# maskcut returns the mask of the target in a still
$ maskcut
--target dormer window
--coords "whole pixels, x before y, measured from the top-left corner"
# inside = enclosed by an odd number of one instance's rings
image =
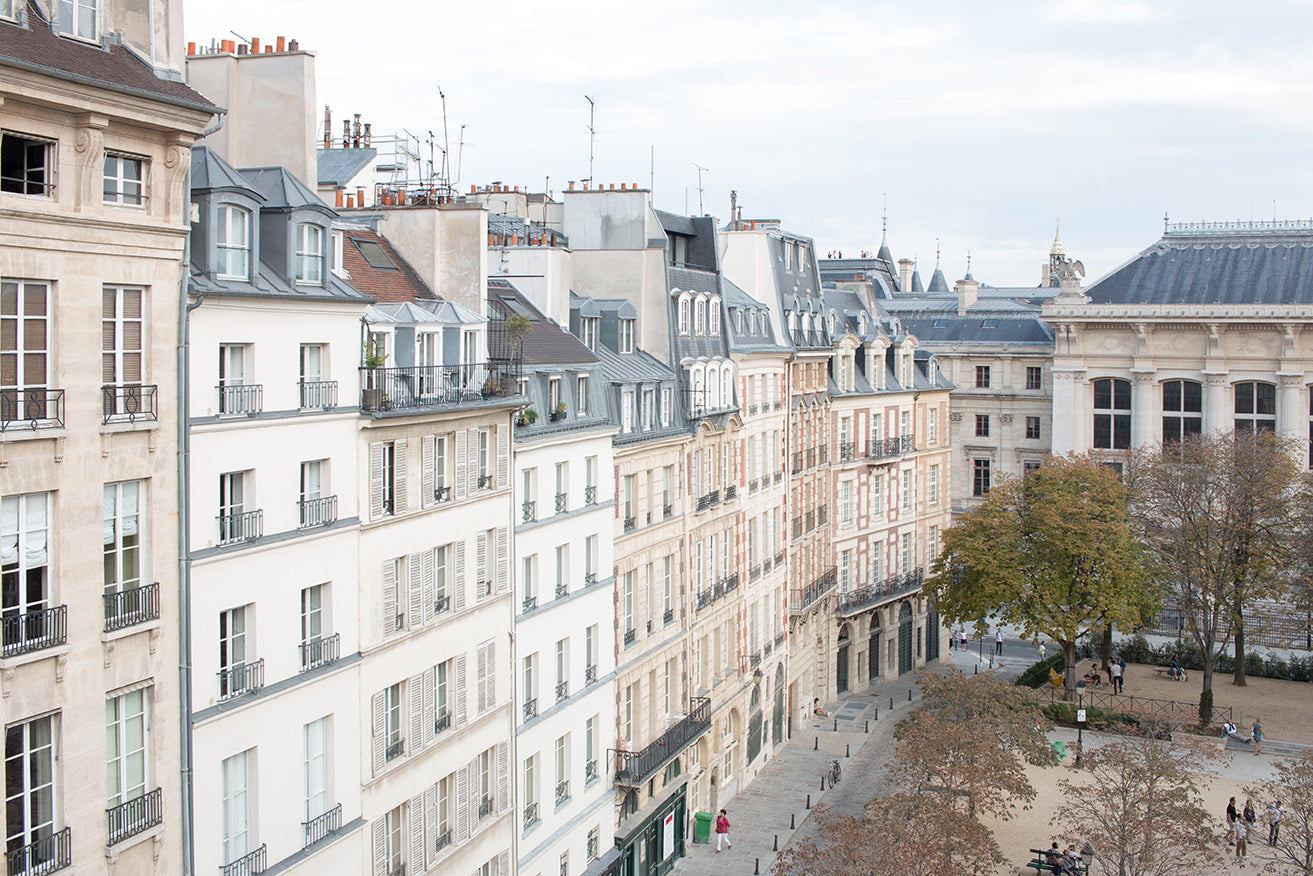
[[[688,238],[682,235],[672,233],[668,235],[667,256],[671,265],[678,266],[686,265],[687,259]]]
[[[632,353],[634,349],[635,319],[619,319],[619,353]]]
[[[695,334],[700,335],[705,335],[707,326],[707,303],[705,298],[699,296],[696,301],[695,308]]]
[[[332,265],[331,269],[333,273],[344,278],[348,276],[343,262],[344,252],[344,234],[340,231],[334,231],[332,234]]]
[[[549,377],[549,406],[552,413],[555,413],[558,406],[562,401],[561,394],[561,379],[557,376]]]
[[[298,284],[319,286],[323,284],[323,232],[320,226],[310,223],[302,223],[297,226],[296,271],[296,280]]]
[[[591,350],[595,350],[597,337],[599,319],[595,317],[583,317],[581,323],[582,343]]]
[[[736,333],[743,334],[743,314],[741,310],[735,309],[733,313],[734,317],[734,324]]]
[[[218,208],[217,247],[217,274],[219,279],[238,280],[245,281],[249,279],[250,258],[250,212],[231,205],[222,205]]]
[[[709,334],[717,337],[720,333],[720,299],[717,297],[713,297],[710,302],[709,325]]]
[[[686,294],[680,297],[678,305],[678,329],[680,335],[688,335],[690,332],[690,299]]]
[[[20,0],[0,0],[0,18],[12,20],[16,18],[14,6]]]
[[[58,9],[58,28],[60,33],[80,39],[94,41],[99,39],[99,0],[59,0]]]

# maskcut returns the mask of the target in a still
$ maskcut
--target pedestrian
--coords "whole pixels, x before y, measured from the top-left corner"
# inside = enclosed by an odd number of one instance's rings
[[[726,809],[721,808],[715,822],[715,831],[717,835],[717,854],[721,851],[722,840],[729,849],[732,849],[732,842],[729,837],[730,831],[730,824],[727,814]]]
[[[958,634],[959,636],[959,650],[965,650],[967,643],[967,635],[963,628],[959,628]]]
[[[1256,811],[1252,799],[1247,799],[1243,811],[1243,817],[1247,830],[1252,831],[1256,822]]]
[[[1280,801],[1276,799],[1268,811],[1269,836],[1268,841],[1269,846],[1275,846],[1278,838],[1280,824],[1283,813]]]
[[[1228,827],[1229,841],[1230,846],[1235,844],[1236,832],[1235,828],[1238,821],[1238,814],[1236,804],[1236,799],[1233,795],[1229,800],[1226,810],[1226,822]]]
[[[1113,694],[1121,693],[1122,687],[1123,669],[1118,661],[1114,659],[1110,665],[1109,670],[1113,688]]]
[[[1117,692],[1121,694],[1124,683],[1125,675],[1126,675],[1127,663],[1124,658],[1124,656],[1119,655],[1117,659],[1120,670],[1119,680],[1117,684]]]
[[[1242,862],[1246,856],[1247,848],[1248,828],[1243,819],[1237,818],[1235,822],[1235,836],[1236,862]]]
[[[1254,746],[1254,752],[1256,755],[1260,753],[1263,736],[1261,725],[1258,719],[1255,719],[1253,725],[1251,736]]]
[[[995,653],[1000,656],[1003,652],[1003,635],[1001,627],[997,627],[995,635]]]

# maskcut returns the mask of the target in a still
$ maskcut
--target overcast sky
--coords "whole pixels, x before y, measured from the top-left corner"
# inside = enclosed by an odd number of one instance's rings
[[[654,203],[663,210],[699,212],[698,169],[702,165],[702,210],[727,220],[730,189],[737,190],[745,218],[780,218],[787,229],[815,238],[817,252],[875,250],[880,242],[882,199],[888,199],[889,242],[895,258],[914,257],[928,282],[939,238],[949,282],[965,274],[968,250],[975,278],[994,285],[1034,285],[1059,218],[1068,255],[1082,259],[1094,280],[1159,238],[1165,212],[1173,220],[1272,219],[1313,218],[1311,4],[1304,0],[1141,2],[1137,0],[946,0],[911,3],[668,0],[660,3],[489,0],[395,0],[371,4],[338,0],[185,0],[187,41],[286,35],[317,55],[319,113],[331,104],[336,135],[344,115],[359,112],[378,135],[404,129],[443,136],[439,87],[445,93],[453,178],[462,124],[460,186],[498,181],[538,190],[588,178],[588,94],[596,101],[595,179],[648,185],[655,148]]]

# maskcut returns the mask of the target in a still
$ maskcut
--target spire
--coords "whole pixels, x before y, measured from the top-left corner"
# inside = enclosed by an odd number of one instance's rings
[[[965,279],[974,281],[971,271],[971,253],[972,252],[968,251],[967,256],[967,267],[966,272]]]
[[[892,270],[893,265],[893,261],[891,253],[887,245],[887,202],[882,211],[882,238],[881,245],[877,254],[877,258],[887,263]]]
[[[947,293],[950,291],[946,279],[940,266],[940,243],[938,237],[936,240],[936,259],[935,268],[927,291],[932,294],[937,293]]]
[[[1055,219],[1055,236],[1050,253],[1051,256],[1061,256],[1066,254],[1060,236],[1060,220]]]

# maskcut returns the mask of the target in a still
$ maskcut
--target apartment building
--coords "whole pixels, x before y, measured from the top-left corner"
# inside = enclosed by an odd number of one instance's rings
[[[150,6],[16,1],[0,4],[0,433],[0,718],[5,730],[5,871],[16,875],[61,872],[175,874],[185,866],[184,799],[179,781],[182,695],[179,690],[178,441],[177,342],[186,235],[189,146],[212,120],[217,108],[181,83],[180,2],[163,0]]]

